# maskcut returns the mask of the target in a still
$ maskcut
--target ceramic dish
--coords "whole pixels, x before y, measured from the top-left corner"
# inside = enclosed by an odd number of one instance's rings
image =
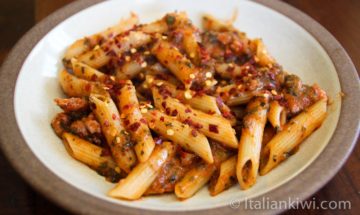
[[[355,69],[351,61],[341,46],[324,28],[302,13],[283,3],[275,1],[225,1],[210,0],[205,4],[200,1],[159,1],[153,0],[121,1],[108,1],[86,0],[73,3],[54,13],[36,26],[22,38],[9,55],[2,68],[0,76],[1,96],[1,107],[0,112],[1,120],[6,123],[0,129],[2,147],[4,152],[13,165],[24,178],[39,191],[62,206],[74,212],[85,213],[93,213],[160,214],[169,212],[205,214],[229,214],[244,210],[248,213],[261,212],[244,209],[244,204],[237,204],[248,199],[260,199],[264,197],[277,201],[290,198],[302,200],[307,198],[332,178],[342,165],[352,150],[359,131],[359,121],[360,113],[357,99],[360,95],[359,83]],[[114,185],[105,181],[92,170],[72,159],[66,152],[61,142],[52,131],[49,123],[58,110],[53,103],[53,99],[62,95],[56,78],[61,65],[61,58],[66,47],[78,38],[94,33],[114,24],[122,17],[128,16],[130,11],[136,12],[143,23],[154,20],[171,11],[186,11],[198,27],[201,14],[206,12],[221,18],[228,18],[235,8],[240,12],[235,26],[248,34],[249,38],[262,37],[271,53],[286,70],[298,75],[307,84],[318,83],[333,100],[327,119],[320,128],[303,143],[299,152],[266,176],[260,177],[256,185],[251,189],[242,192],[237,185],[215,197],[210,197],[205,187],[192,198],[185,201],[179,201],[172,195],[146,197],[132,202],[108,198],[105,193]],[[345,99],[341,99],[340,92],[346,93]],[[267,213],[276,213],[280,211],[263,210]],[[230,207],[235,201],[236,207]]]

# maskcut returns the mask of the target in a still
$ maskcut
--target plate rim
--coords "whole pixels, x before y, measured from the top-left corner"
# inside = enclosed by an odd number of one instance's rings
[[[0,146],[6,158],[26,182],[53,202],[75,213],[98,214],[113,214],[121,212],[128,214],[168,214],[170,211],[147,210],[130,207],[100,200],[96,197],[78,189],[59,178],[46,167],[33,153],[23,138],[16,122],[14,108],[14,94],[17,77],[24,62],[29,54],[39,41],[52,29],[67,18],[82,10],[101,2],[103,0],[84,0],[71,3],[53,13],[30,29],[15,45],[3,63],[0,72],[0,86],[4,87],[0,94],[1,107],[0,112],[0,121],[8,122],[6,126],[0,126]],[[342,101],[341,110],[338,123],[331,139],[325,148],[315,160],[304,170],[294,178],[268,193],[254,199],[260,201],[266,194],[271,200],[278,201],[290,198],[304,200],[321,188],[338,172],[345,162],[356,144],[356,140],[359,135],[360,108],[358,110],[359,103],[356,98],[360,98],[360,86],[356,69],[347,53],[337,40],[321,25],[304,13],[286,3],[278,1],[253,0],[284,15],[302,27],[316,39],[329,56],[334,65],[339,78],[342,91],[347,95]],[[261,213],[268,214],[280,213],[285,210],[268,210],[264,209],[255,211],[247,210],[241,203],[238,208],[232,209],[229,205],[210,209],[190,211],[177,211],[172,213],[181,214],[230,214],[244,212],[251,214]],[[317,174],[317,180],[308,184],[306,189],[303,186],[304,181],[310,181]],[[53,191],[61,188],[62,196]],[[86,205],[86,207],[79,207],[79,205]],[[51,184],[46,183],[51,180]]]

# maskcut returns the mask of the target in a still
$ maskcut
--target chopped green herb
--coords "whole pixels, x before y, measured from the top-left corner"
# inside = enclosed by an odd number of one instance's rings
[[[166,16],[166,22],[168,26],[169,24],[169,26],[174,24],[176,20],[177,19],[173,16],[169,15]]]
[[[172,123],[171,122],[167,122],[166,124],[165,122],[165,126],[168,127],[172,127]]]

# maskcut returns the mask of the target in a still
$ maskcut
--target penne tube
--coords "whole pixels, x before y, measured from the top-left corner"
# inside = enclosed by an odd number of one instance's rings
[[[186,91],[179,91],[180,96],[185,98],[183,98],[182,100],[193,108],[197,109],[209,114],[213,114],[221,116],[221,113],[217,104],[216,98],[215,97],[204,94],[202,95],[196,95],[191,97],[193,98],[189,99],[186,99],[185,97],[186,95]]]
[[[121,118],[125,115],[123,120],[126,127],[129,132],[130,132],[132,139],[136,141],[135,150],[137,157],[140,162],[145,162],[150,156],[155,146],[155,144],[146,121],[143,117],[141,111],[140,113],[138,98],[137,100],[136,92],[135,88],[129,79],[121,89],[119,94],[117,96],[119,102],[118,106],[122,113]]]
[[[125,179],[120,180],[116,187],[109,191],[108,195],[111,197],[120,198],[130,200],[135,200],[140,198],[150,186],[156,178],[162,167],[174,149],[173,145],[169,142],[165,142],[161,145],[157,145],[151,156],[146,162],[140,163],[133,169]]]
[[[79,78],[86,80],[95,82],[99,82],[103,83],[110,80],[111,78],[111,76],[109,76],[85,64],[78,61],[77,59],[73,58],[71,60],[72,68],[74,75]]]
[[[278,165],[284,160],[288,158],[291,154],[303,140],[309,136],[316,129],[321,125],[324,120],[326,116],[327,106],[327,99],[321,99],[311,106],[292,119],[284,126],[283,130],[276,134],[266,145],[262,151],[260,171],[260,175],[264,175],[266,174]]]
[[[257,60],[259,64],[263,66],[267,66],[271,65],[275,63],[275,60],[271,57],[267,51],[265,46],[262,40],[260,39],[255,39],[251,41],[251,45],[255,51]]]
[[[216,92],[217,95],[221,97],[224,102],[229,106],[231,107],[246,104],[255,96],[260,93],[256,91],[249,91],[239,92],[239,86],[241,90],[242,86],[240,85],[230,84],[225,86],[219,87],[217,87]]]
[[[232,106],[236,106],[245,104],[249,102],[256,94],[255,92],[244,92],[239,95],[232,97],[229,98],[226,102],[227,105]]]
[[[197,37],[196,32],[193,26],[186,26],[183,30],[182,28],[183,38],[183,45],[186,53],[189,59],[196,65],[200,65],[201,61],[200,54],[200,48],[199,46]]]
[[[143,114],[146,119],[149,123],[149,127],[157,133],[166,138],[178,144],[185,149],[193,152],[203,159],[208,163],[213,163],[214,161],[209,143],[206,137],[201,133],[195,129],[176,120],[176,118],[168,116],[164,114],[157,110],[147,111],[147,112]]]
[[[260,157],[262,142],[263,135],[267,117],[268,101],[267,97],[257,97],[247,105],[247,114],[243,120],[243,125],[238,151],[238,156],[236,169],[236,173],[240,188],[244,190],[249,188],[255,184],[258,172],[259,167]]]
[[[130,61],[126,61],[124,64],[124,65],[117,67],[115,72],[116,74],[116,78],[119,80],[123,80],[132,79],[135,77],[146,68],[147,65],[145,59],[144,61],[144,57],[140,55],[140,56],[135,59],[130,59]]]
[[[219,74],[222,78],[227,79],[231,79],[237,76],[241,76],[242,74],[242,67],[234,64],[222,63],[217,63],[215,66],[215,70],[217,74]]]
[[[227,189],[231,186],[236,182],[236,170],[237,156],[232,156],[232,157],[221,163],[219,173],[219,175],[211,185],[209,188],[210,192],[211,195],[214,196],[222,192]]]
[[[175,194],[178,198],[182,199],[186,199],[191,197],[205,185],[210,179],[212,175],[215,171],[216,169],[215,165],[211,164],[202,163],[198,163],[197,165],[187,172],[183,178],[175,185]]]
[[[167,14],[161,19],[148,24],[143,25],[138,28],[138,30],[148,34],[161,34],[178,27],[184,25],[188,20],[187,14],[183,12],[176,12],[174,13],[169,13]]]
[[[132,143],[128,134],[124,129],[122,125],[118,110],[117,109],[109,94],[102,95],[98,94],[91,94],[89,98],[91,103],[94,105],[94,112],[97,118],[101,125],[101,128],[108,144],[115,161],[121,169],[128,173],[135,164],[136,162],[136,156],[133,150]]]
[[[144,25],[139,27],[139,31],[141,31],[148,34],[157,34],[155,33],[161,34],[167,31],[168,31],[168,27],[165,21],[163,20],[157,20],[157,21],[147,24]]]
[[[201,94],[197,95],[193,92],[191,91],[177,90],[175,85],[167,81],[166,81],[159,79],[155,79],[153,76],[147,75],[146,78],[148,85],[153,86],[165,86],[167,90],[171,92],[172,96],[177,98],[183,101],[188,104],[192,107],[196,109],[200,110],[206,113],[213,114],[221,115],[221,113],[218,106],[216,98],[212,96],[210,96],[206,94]],[[186,96],[187,96],[190,95],[192,99],[187,99]]]
[[[75,159],[83,163],[91,168],[95,170],[100,174],[105,176],[113,182],[117,181],[119,179],[121,171],[117,166],[112,157],[103,155],[103,148],[93,144],[77,136],[67,132],[62,135],[64,145],[68,153]]]
[[[272,101],[269,106],[268,119],[271,124],[277,131],[281,131],[283,126],[286,122],[286,112],[283,106],[280,105],[278,101]]]
[[[59,74],[59,82],[62,89],[65,94],[70,97],[80,97],[89,96],[92,91],[97,87],[96,83],[81,79],[69,73],[65,70],[62,70]]]
[[[205,31],[217,31],[215,32],[227,31],[232,30],[232,28],[231,24],[228,24],[221,21],[217,19],[211,15],[208,14],[204,14],[202,18],[202,25]]]
[[[121,34],[114,38],[106,42],[99,47],[90,51],[86,52],[78,57],[78,60],[96,69],[103,66],[109,62],[112,56],[119,56],[123,53],[130,50],[132,48],[137,48],[146,44],[150,42],[151,40],[150,36],[144,33],[136,31],[130,31],[129,34],[123,35]]]
[[[151,50],[152,54],[156,56],[159,61],[166,67],[184,84],[186,88],[190,88],[191,84],[198,73],[198,69],[192,64],[190,60],[185,57],[176,47],[172,45],[168,42],[164,40],[159,40],[155,44]]]
[[[101,44],[101,42],[108,40],[121,33],[127,31],[131,29],[137,24],[139,20],[137,15],[131,12],[131,16],[127,19],[123,19],[116,25],[107,29],[106,30],[96,34],[86,37],[83,38],[76,41],[67,49],[65,53],[64,58],[65,61],[69,61],[74,57],[76,57],[83,53],[88,51],[95,47],[97,45]]]
[[[176,116],[182,121],[200,130],[204,134],[208,137],[218,141],[226,146],[233,148],[238,148],[238,143],[236,138],[234,129],[232,127],[230,122],[226,119],[220,116],[207,114],[201,111],[192,108],[186,105],[181,103],[176,99],[168,97],[165,99],[161,94],[160,96],[159,90],[153,87],[153,94],[155,106],[160,109],[164,110],[167,114],[176,112]]]

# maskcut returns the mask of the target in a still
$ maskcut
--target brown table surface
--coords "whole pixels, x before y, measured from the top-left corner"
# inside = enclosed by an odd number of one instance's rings
[[[360,71],[360,0],[284,0],[288,3],[303,11],[315,19],[331,32],[339,41],[347,51],[355,64],[358,71]],[[74,0],[0,0],[0,65],[9,51],[19,38],[36,23],[55,10],[68,3]],[[0,214],[67,214],[67,212],[54,204],[36,192],[30,187],[26,183],[12,168],[0,152]],[[316,202],[325,201],[331,201],[350,200],[352,204],[351,210],[342,211],[338,210],[290,210],[284,214],[360,214],[360,146],[358,143],[357,146],[344,166],[334,178],[311,198],[316,197]]]

